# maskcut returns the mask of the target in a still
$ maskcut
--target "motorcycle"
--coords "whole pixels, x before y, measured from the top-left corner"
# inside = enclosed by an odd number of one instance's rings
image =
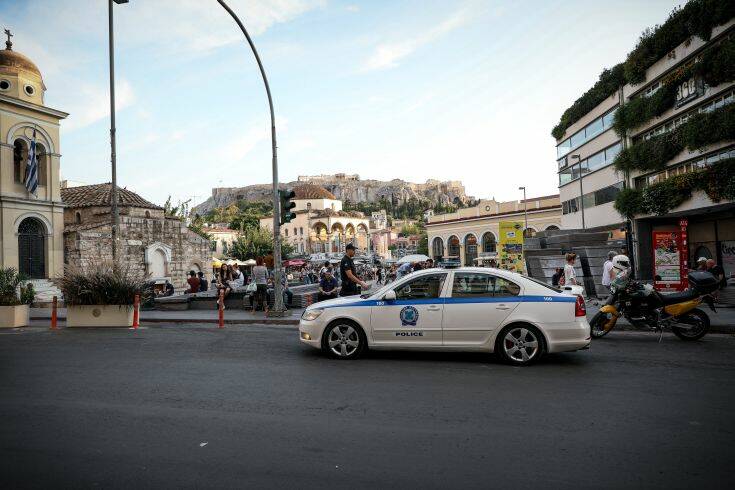
[[[698,340],[708,333],[710,325],[709,315],[697,306],[704,302],[715,313],[713,293],[718,289],[717,279],[711,273],[700,271],[689,272],[688,277],[690,286],[686,291],[670,294],[661,294],[649,284],[643,284],[631,278],[629,270],[619,273],[611,285],[611,293],[606,302],[594,316],[590,322],[592,338],[601,338],[611,331],[621,316],[634,326],[660,332],[659,341],[661,341],[664,329],[669,329],[682,340]]]

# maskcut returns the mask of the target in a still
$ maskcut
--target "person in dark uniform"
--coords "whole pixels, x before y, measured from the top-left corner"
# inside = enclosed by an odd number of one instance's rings
[[[355,254],[355,246],[349,243],[345,248],[345,255],[340,262],[340,267],[339,267],[342,284],[340,292],[340,296],[348,296],[358,294],[357,285],[359,284],[362,288],[367,289],[367,284],[358,277],[357,277],[354,263],[352,258]]]

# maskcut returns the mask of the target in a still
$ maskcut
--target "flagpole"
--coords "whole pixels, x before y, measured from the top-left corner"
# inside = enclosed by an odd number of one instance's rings
[[[111,204],[112,222],[111,239],[113,262],[116,263],[118,258],[118,244],[119,222],[118,197],[116,163],[116,134],[115,111],[115,93],[114,70],[114,45],[113,12],[113,0],[108,0],[108,16],[109,48],[109,68],[110,90],[110,119],[111,123],[110,128],[111,154]]]

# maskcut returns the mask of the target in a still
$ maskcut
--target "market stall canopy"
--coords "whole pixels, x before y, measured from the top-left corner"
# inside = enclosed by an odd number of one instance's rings
[[[282,263],[286,267],[298,267],[302,266],[306,264],[306,261],[302,259],[290,259],[292,260],[287,260]]]
[[[248,266],[254,266],[257,264],[256,260],[252,259],[247,259],[243,264],[243,265]]]
[[[428,256],[421,254],[410,254],[412,255],[407,255],[401,258],[396,262],[400,264],[407,263],[422,262],[428,260],[429,258]]]

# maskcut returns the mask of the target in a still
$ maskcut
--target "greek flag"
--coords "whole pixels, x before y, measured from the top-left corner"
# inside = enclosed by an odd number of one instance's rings
[[[38,162],[36,152],[36,132],[34,129],[33,139],[30,145],[24,183],[27,190],[32,194],[36,195],[38,184]]]

